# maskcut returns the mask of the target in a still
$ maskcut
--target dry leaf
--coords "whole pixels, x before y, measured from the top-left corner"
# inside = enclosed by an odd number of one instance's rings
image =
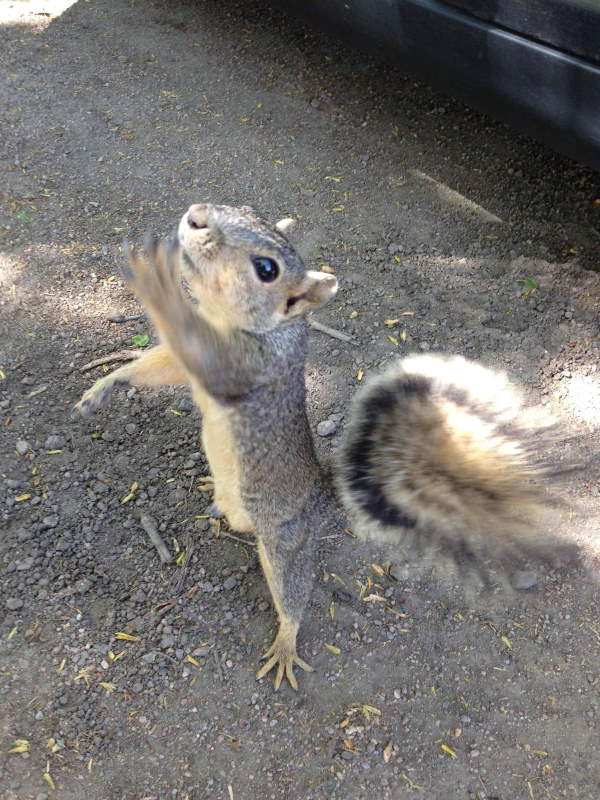
[[[9,754],[20,754],[25,753],[29,751],[30,745],[29,740],[23,739],[15,739],[13,744],[13,748],[8,751]]]
[[[443,743],[440,746],[443,752],[447,753],[449,755],[453,758],[457,758],[457,753],[452,748],[447,745]]]
[[[57,790],[56,789],[56,786],[54,781],[52,777],[49,772],[44,772],[43,774],[43,778],[53,791]]]
[[[126,641],[137,642],[141,641],[141,638],[137,636],[122,632],[115,633],[115,638]]]
[[[325,647],[332,653],[338,656],[341,652],[340,648],[336,647],[336,646],[325,643]]]
[[[389,763],[392,753],[392,751],[393,747],[391,742],[390,742],[384,747],[383,751],[383,755],[384,763]]]

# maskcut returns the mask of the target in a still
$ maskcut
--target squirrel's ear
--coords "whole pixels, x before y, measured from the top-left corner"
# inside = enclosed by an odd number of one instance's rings
[[[280,220],[275,224],[275,228],[281,233],[285,234],[291,230],[296,224],[296,220],[292,218],[285,218]]]
[[[309,270],[300,285],[287,299],[284,311],[285,316],[290,317],[301,315],[319,307],[326,303],[338,292],[338,282],[334,275]]]

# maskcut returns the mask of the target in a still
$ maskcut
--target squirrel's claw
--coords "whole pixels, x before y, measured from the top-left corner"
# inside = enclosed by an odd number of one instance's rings
[[[279,632],[272,645],[261,658],[269,660],[261,667],[256,676],[257,680],[269,673],[273,668],[277,667],[274,685],[275,691],[279,689],[285,675],[292,689],[298,691],[298,684],[294,674],[294,665],[298,666],[305,671],[310,672],[314,670],[311,666],[298,656],[295,644],[295,630],[293,634],[282,625]]]

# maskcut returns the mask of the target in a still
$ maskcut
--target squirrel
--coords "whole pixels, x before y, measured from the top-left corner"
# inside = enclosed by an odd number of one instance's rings
[[[341,518],[336,493],[359,535],[394,544],[412,539],[460,562],[544,549],[534,524],[544,502],[537,479],[548,468],[538,451],[549,425],[525,410],[515,389],[503,375],[462,358],[427,355],[404,358],[356,392],[348,425],[333,468],[333,484],[316,456],[305,403],[305,366],[308,338],[307,314],[330,300],[339,289],[335,275],[307,269],[285,234],[292,220],[270,225],[251,209],[196,203],[183,216],[174,239],[159,241],[147,234],[142,251],[125,246],[127,263],[122,274],[155,323],[161,343],[93,384],[74,408],[85,416],[106,405],[115,387],[189,384],[202,416],[202,441],[214,483],[213,515],[224,516],[233,530],[255,534],[260,561],[279,619],[279,629],[256,678],[276,669],[275,688],[285,679],[296,690],[295,666],[312,671],[296,650],[297,632],[312,589],[314,552],[318,532]],[[194,302],[183,287],[183,277]]]

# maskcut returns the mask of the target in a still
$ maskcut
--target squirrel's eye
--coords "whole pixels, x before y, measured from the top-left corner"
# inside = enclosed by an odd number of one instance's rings
[[[268,257],[258,256],[252,256],[251,259],[257,275],[262,282],[273,282],[279,275],[279,267],[276,261]]]

